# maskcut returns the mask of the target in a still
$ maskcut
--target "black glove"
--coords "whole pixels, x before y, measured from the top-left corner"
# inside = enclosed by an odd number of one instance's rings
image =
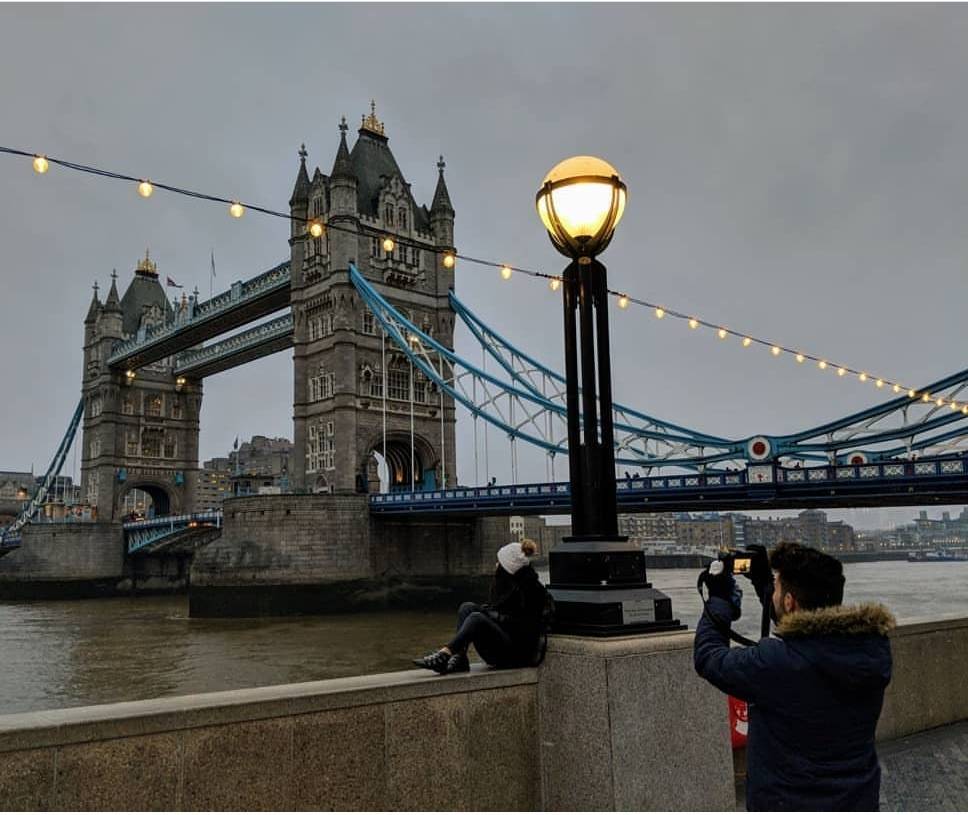
[[[730,603],[731,616],[733,620],[738,620],[741,615],[742,591],[732,576],[725,571],[722,561],[714,560],[703,572],[700,579],[705,583],[710,597],[718,597]]]
[[[768,555],[764,546],[758,545],[751,545],[746,548],[754,553],[751,563],[750,571],[748,576],[752,583],[757,596],[761,602],[768,602],[773,592],[773,577]]]

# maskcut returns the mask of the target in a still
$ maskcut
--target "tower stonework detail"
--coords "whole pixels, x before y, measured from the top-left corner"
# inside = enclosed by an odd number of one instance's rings
[[[373,109],[364,117],[352,149],[348,148],[346,119],[341,122],[338,150],[329,176],[316,169],[310,177],[303,148],[290,206],[293,219],[291,238],[292,309],[294,318],[294,436],[293,487],[300,492],[375,492],[380,489],[379,460],[385,456],[391,489],[425,488],[456,484],[455,421],[454,403],[419,372],[389,338],[384,339],[380,323],[359,297],[348,275],[351,262],[375,288],[425,332],[449,348],[453,348],[454,315],[447,296],[454,284],[454,272],[443,265],[444,251],[453,249],[454,212],[444,180],[442,159],[431,209],[418,205],[390,149],[384,127]],[[312,238],[303,219],[318,218],[329,226],[320,238]],[[395,242],[391,252],[383,247],[387,236]]]
[[[99,521],[120,519],[126,496],[136,488],[150,495],[155,515],[191,513],[198,470],[198,440],[202,387],[200,382],[177,380],[171,357],[138,369],[132,378],[126,371],[109,368],[108,361],[115,343],[138,335],[151,327],[178,319],[176,308],[169,302],[158,280],[157,265],[145,254],[123,296],[119,298],[115,274],[106,300],[102,305],[96,289],[85,322],[84,365],[82,388],[84,403],[81,466],[82,499],[96,507]],[[178,312],[189,307],[184,297]]]

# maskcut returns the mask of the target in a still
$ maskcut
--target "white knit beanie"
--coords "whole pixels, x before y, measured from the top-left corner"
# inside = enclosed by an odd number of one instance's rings
[[[519,542],[511,542],[499,549],[497,553],[497,558],[500,565],[510,574],[514,574],[529,563],[529,559],[524,553]]]

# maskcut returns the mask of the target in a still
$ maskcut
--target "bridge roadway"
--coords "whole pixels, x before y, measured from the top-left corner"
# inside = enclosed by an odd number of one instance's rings
[[[890,461],[856,465],[836,465],[794,469],[773,465],[752,465],[743,471],[622,479],[617,484],[617,503],[620,512],[743,510],[816,507],[899,506],[968,503],[968,453],[909,462]],[[435,491],[385,493],[368,497],[372,515],[420,517],[425,516],[567,514],[570,510],[570,488],[568,483],[543,483],[460,488]],[[171,544],[190,545],[219,534],[223,514],[220,510],[124,523],[128,554],[152,552]]]
[[[617,482],[617,502],[620,513],[671,511],[731,511],[784,508],[899,506],[968,503],[968,453],[909,461],[887,461],[856,465],[843,464],[793,469],[775,464],[750,464],[745,470],[656,476],[622,479]],[[567,514],[570,510],[570,487],[568,483],[538,483],[381,494],[370,496],[370,512],[381,515],[456,515],[472,513],[482,515]]]

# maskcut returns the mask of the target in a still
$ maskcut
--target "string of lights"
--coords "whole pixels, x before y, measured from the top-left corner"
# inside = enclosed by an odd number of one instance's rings
[[[935,403],[937,407],[947,406],[968,416],[968,403],[960,404],[905,385],[894,379],[874,375],[846,364],[834,362],[824,357],[740,331],[609,288],[608,294],[616,298],[618,308],[625,310],[632,304],[651,310],[657,319],[669,318],[686,322],[691,330],[712,329],[720,340],[739,339],[743,348],[757,345],[768,349],[773,357],[792,356],[798,364],[815,363],[818,369],[835,371],[838,377],[850,375],[863,383],[870,382],[878,389],[889,388],[896,394],[906,393],[909,399]],[[157,189],[184,196],[227,205],[230,216],[239,219],[249,210],[302,225],[313,238],[320,238],[328,230],[359,234],[356,229],[339,224],[327,223],[317,217],[302,217],[245,201],[205,193],[136,176],[102,169],[38,153],[0,146],[0,153],[29,158],[36,174],[45,175],[52,165],[87,174],[136,184],[138,194],[143,198],[150,198]],[[498,270],[502,280],[508,280],[516,273],[535,278],[547,280],[552,291],[558,291],[563,277],[505,263],[470,256],[448,249],[431,249],[390,235],[363,224],[363,233],[382,238],[382,247],[387,254],[393,252],[397,245],[408,246],[443,255],[442,262],[447,269],[454,269],[457,260]]]

